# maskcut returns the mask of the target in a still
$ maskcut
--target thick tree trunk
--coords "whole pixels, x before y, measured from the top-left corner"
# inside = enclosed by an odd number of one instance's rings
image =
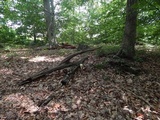
[[[136,29],[137,15],[137,11],[135,7],[136,3],[137,5],[137,0],[127,0],[126,15],[126,20],[124,34],[123,38],[122,43],[121,49],[118,54],[119,57],[133,59],[133,58],[135,54],[135,50],[136,34]]]

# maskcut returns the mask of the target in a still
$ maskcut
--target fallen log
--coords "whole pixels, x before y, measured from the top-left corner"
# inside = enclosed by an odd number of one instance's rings
[[[90,49],[82,51],[75,53],[72,54],[67,57],[63,60],[61,62],[58,66],[50,68],[46,68],[42,70],[41,71],[36,73],[24,80],[20,82],[18,82],[19,87],[20,86],[23,85],[36,81],[40,78],[44,77],[49,74],[55,71],[63,69],[68,67],[75,66],[79,66],[79,63],[80,65],[82,61],[81,60],[76,62],[70,62],[71,59],[77,55],[82,54],[86,52],[93,51],[96,49],[99,49],[97,48],[92,48],[94,49]]]
[[[63,69],[69,67],[78,65],[82,62],[80,61],[76,61],[78,62],[74,62],[66,64],[58,65],[57,67],[49,68],[51,69],[47,68],[39,72],[24,80],[17,84],[21,86],[22,85],[24,85],[32,82],[35,81],[40,78],[45,76],[50,73],[54,72],[54,71]]]
[[[79,65],[78,65],[71,70],[71,72],[70,72],[66,75],[65,79],[61,81],[62,86],[65,85],[67,85],[71,78],[72,79],[73,78],[75,73],[78,69],[80,67],[80,63],[81,64],[89,57],[85,57],[79,61]],[[38,103],[38,106],[41,107],[47,105],[55,96],[55,92],[54,92],[45,99]],[[56,89],[58,90],[61,88]]]
[[[87,53],[85,52],[93,51],[97,49],[102,48],[100,47],[97,48],[89,49],[77,52],[70,55],[63,60],[61,62],[59,65],[66,63],[66,64],[69,63],[70,59],[71,59],[76,56],[80,54]]]
[[[75,73],[80,67],[81,66],[79,65],[84,63],[84,61],[89,57],[85,57],[79,61],[79,63],[81,63],[73,68],[71,70],[61,82],[62,85],[67,85],[72,78],[73,78]]]

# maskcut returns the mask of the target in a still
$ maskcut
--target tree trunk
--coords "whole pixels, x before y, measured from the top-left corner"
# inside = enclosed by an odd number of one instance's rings
[[[51,46],[56,43],[54,43],[55,41],[55,31],[54,28],[55,30],[54,26],[55,22],[53,22],[54,14],[50,14],[52,13],[52,8],[53,10],[52,6],[53,6],[52,4],[51,6],[49,5],[54,3],[49,0],[43,0],[44,8],[46,10],[44,10],[46,22],[47,30],[47,35],[50,47]]]
[[[52,45],[56,45],[55,46],[58,44],[56,38],[56,29],[55,16],[55,9],[54,0],[50,0],[51,4],[51,12],[52,10],[51,19],[52,24],[51,27],[53,35],[52,40],[51,38]]]
[[[124,34],[122,42],[121,50],[119,51],[118,56],[124,58],[133,59],[133,58],[135,54],[135,50],[136,34],[136,29],[137,15],[137,11],[135,7],[136,3],[137,5],[137,0],[127,0],[126,13],[126,21],[125,25]]]
[[[36,45],[37,40],[36,33],[34,33],[33,37],[34,35],[34,42]]]
[[[34,39],[34,43],[35,45],[37,41],[36,30],[35,26],[32,27],[34,27],[33,34]]]

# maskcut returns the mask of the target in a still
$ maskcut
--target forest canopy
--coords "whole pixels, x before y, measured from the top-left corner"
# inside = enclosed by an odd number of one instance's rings
[[[116,0],[90,0],[86,1],[70,0],[71,1],[65,0],[56,0],[52,2],[53,5],[51,6],[51,2],[49,2],[51,7],[48,10],[50,10],[49,16],[51,16],[54,24],[51,29],[57,42],[66,42],[76,44],[81,42],[90,43],[88,44],[112,43],[117,44],[121,43],[122,38],[124,29],[126,12],[126,1]],[[7,0],[3,1],[0,1],[0,43],[3,45],[30,45],[34,44],[43,45],[48,42],[47,35],[46,23],[45,18],[45,12],[49,12],[44,8],[44,1],[40,0]],[[160,44],[160,16],[159,18],[160,10],[160,4],[159,0],[145,0],[141,1],[138,1],[138,5],[133,6],[138,9],[137,32],[136,37],[137,41],[145,43],[156,44]]]

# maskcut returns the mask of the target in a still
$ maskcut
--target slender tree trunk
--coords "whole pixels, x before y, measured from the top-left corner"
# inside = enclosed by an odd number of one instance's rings
[[[36,30],[35,26],[33,26],[34,28],[33,35],[34,39],[34,43],[38,42],[37,41]]]
[[[52,39],[51,40],[51,41],[53,45],[57,45],[58,44],[56,38],[56,29],[55,16],[55,9],[54,0],[50,0],[51,4],[51,12],[52,10],[51,19],[51,23],[52,23],[51,27],[53,35]]]
[[[43,0],[44,7],[45,11],[44,9],[46,22],[47,30],[47,35],[50,47],[51,46],[54,44],[55,44],[55,31],[54,28],[55,30],[54,26],[55,22],[54,21],[54,14],[55,13],[51,14],[53,10],[52,11],[53,7],[53,4],[52,6],[53,2],[52,0]]]
[[[75,24],[72,29],[72,33],[71,40],[72,43],[75,43],[75,27],[76,29]],[[73,8],[72,13],[73,11],[73,15],[75,15],[75,8]]]
[[[126,20],[124,32],[124,36],[123,37],[121,49],[118,54],[119,57],[133,59],[133,58],[135,54],[135,50],[136,34],[136,29],[137,15],[137,11],[135,7],[136,3],[137,5],[137,0],[127,0],[126,13]]]
[[[36,33],[34,33],[34,43],[36,43],[37,42]]]

